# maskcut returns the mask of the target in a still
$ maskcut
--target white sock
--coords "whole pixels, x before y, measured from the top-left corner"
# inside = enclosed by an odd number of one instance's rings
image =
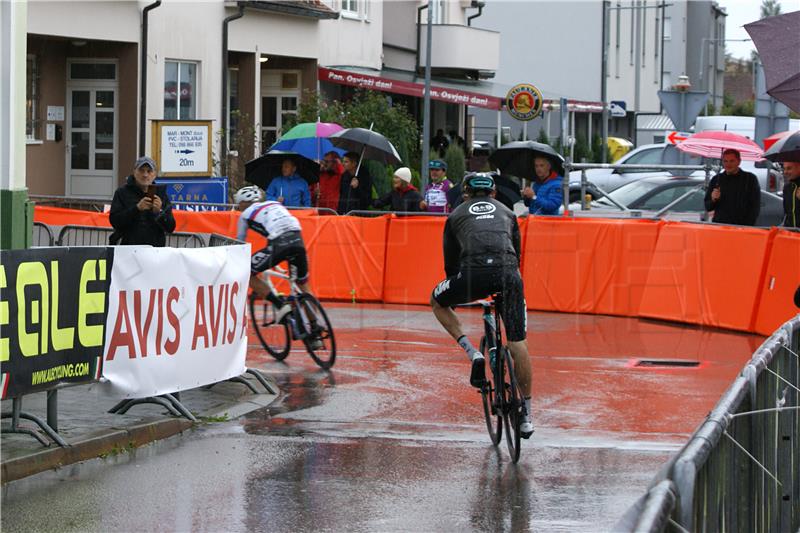
[[[531,420],[531,399],[532,398],[528,397],[524,399],[526,412],[526,420],[529,421]]]

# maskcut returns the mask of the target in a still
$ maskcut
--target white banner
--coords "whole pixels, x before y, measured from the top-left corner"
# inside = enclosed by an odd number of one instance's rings
[[[176,392],[210,384],[242,374],[246,370],[247,326],[246,302],[250,270],[250,244],[242,245],[189,249],[122,246],[115,248],[111,278],[102,373],[105,392],[116,398],[138,398]]]

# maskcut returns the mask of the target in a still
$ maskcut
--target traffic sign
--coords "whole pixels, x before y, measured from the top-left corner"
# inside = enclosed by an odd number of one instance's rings
[[[611,117],[619,117],[623,118],[627,115],[626,106],[626,101],[611,101],[609,105],[609,109]]]
[[[677,144],[687,139],[692,133],[684,132],[672,131],[667,137],[667,141],[671,144]]]

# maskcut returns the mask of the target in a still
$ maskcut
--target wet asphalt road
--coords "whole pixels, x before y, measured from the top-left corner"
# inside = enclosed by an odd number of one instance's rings
[[[524,444],[519,465],[511,465],[504,444],[492,448],[484,427],[479,394],[467,386],[467,358],[447,339],[425,307],[327,305],[338,334],[339,355],[332,373],[320,372],[298,346],[284,363],[275,362],[252,344],[247,363],[275,376],[284,394],[274,405],[237,420],[207,425],[185,436],[148,446],[127,455],[92,461],[6,485],[3,490],[1,531],[608,531],[717,400],[760,341],[757,337],[622,318],[530,313],[529,326],[534,372],[534,419],[538,431]],[[689,360],[696,367],[637,367],[639,359]],[[464,311],[468,334],[476,341],[480,334],[480,313]]]

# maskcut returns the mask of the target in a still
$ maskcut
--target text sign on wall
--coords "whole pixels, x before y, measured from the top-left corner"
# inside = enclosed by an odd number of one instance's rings
[[[158,176],[208,176],[212,175],[211,150],[211,121],[196,120],[198,121],[154,121],[154,145],[157,150],[155,159],[159,166],[158,171]]]

